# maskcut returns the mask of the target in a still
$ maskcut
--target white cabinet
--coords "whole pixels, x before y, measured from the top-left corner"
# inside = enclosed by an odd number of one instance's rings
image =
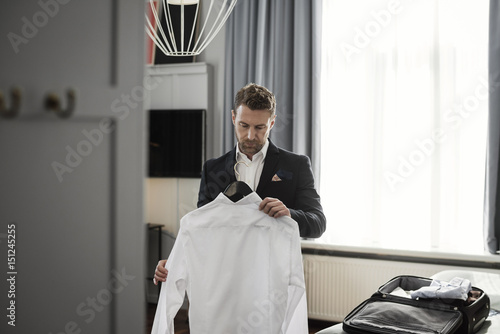
[[[147,68],[148,81],[158,86],[149,92],[150,96],[145,109],[206,109],[207,124],[211,124],[213,120],[212,101],[212,67],[205,63],[190,63],[186,64],[156,65]],[[164,225],[163,244],[163,257],[166,258],[171,247],[172,240],[170,235],[176,236],[178,232],[180,219],[187,213],[197,208],[196,207],[200,178],[148,178],[146,185],[146,193],[145,204],[147,222]],[[156,302],[157,289],[150,281],[147,287],[148,293],[148,301]],[[154,254],[157,245],[153,243],[148,246],[149,254]],[[147,268],[147,276],[152,275],[154,268]]]
[[[152,109],[205,109],[208,125],[212,116],[212,67],[205,63],[190,63],[186,64],[156,65],[148,67],[147,72],[149,80],[157,85],[155,89],[151,90],[147,108]],[[178,232],[180,218],[187,213],[196,208],[197,197],[200,179],[190,178],[149,178],[146,185],[146,213],[148,222],[165,225],[165,230],[174,235]]]
[[[158,87],[150,92],[150,109],[207,109],[207,115],[211,115],[212,101],[212,70],[211,66],[205,63],[191,63],[187,64],[177,64],[148,66],[147,73],[153,82],[158,82]]]

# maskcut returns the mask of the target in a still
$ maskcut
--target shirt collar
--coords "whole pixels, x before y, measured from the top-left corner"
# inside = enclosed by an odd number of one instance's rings
[[[252,161],[254,161],[256,157],[257,157],[260,155],[262,156],[262,160],[260,161],[264,161],[269,147],[269,140],[266,140],[265,144],[264,145],[260,151],[255,154],[254,155]],[[246,155],[240,151],[239,146],[240,145],[236,144],[236,153],[237,157],[239,157],[245,160],[246,161],[250,161]]]
[[[237,202],[233,202],[222,192],[217,196],[216,200],[222,202],[226,204],[237,205],[243,205],[252,204],[259,206],[262,201],[262,200],[258,194],[254,191],[253,192],[245,196]],[[217,201],[212,201],[215,202]]]

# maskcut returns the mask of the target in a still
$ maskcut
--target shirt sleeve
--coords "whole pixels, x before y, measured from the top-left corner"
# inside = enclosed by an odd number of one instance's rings
[[[166,264],[168,275],[166,282],[162,282],[158,303],[152,328],[151,334],[174,334],[174,318],[184,301],[186,288],[188,279],[187,274],[186,262],[181,227],[173,248]]]
[[[282,327],[282,333],[289,334],[305,334],[309,333],[308,329],[307,306],[305,284],[299,235],[298,235],[291,238],[290,278],[288,288],[287,309],[285,315],[285,320]]]

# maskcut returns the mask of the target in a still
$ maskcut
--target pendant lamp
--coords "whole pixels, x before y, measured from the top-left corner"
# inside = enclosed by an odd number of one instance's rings
[[[157,0],[159,1],[149,0],[151,18],[146,15],[146,32],[160,50],[168,56],[192,56],[199,55],[208,45],[221,29],[235,6],[237,0]],[[202,11],[201,5],[205,6]]]

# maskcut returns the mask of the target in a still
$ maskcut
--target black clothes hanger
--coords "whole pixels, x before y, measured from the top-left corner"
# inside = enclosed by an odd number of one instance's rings
[[[242,181],[236,181],[229,184],[224,191],[224,193],[231,201],[236,202],[253,192],[253,191],[248,185],[248,184]]]

